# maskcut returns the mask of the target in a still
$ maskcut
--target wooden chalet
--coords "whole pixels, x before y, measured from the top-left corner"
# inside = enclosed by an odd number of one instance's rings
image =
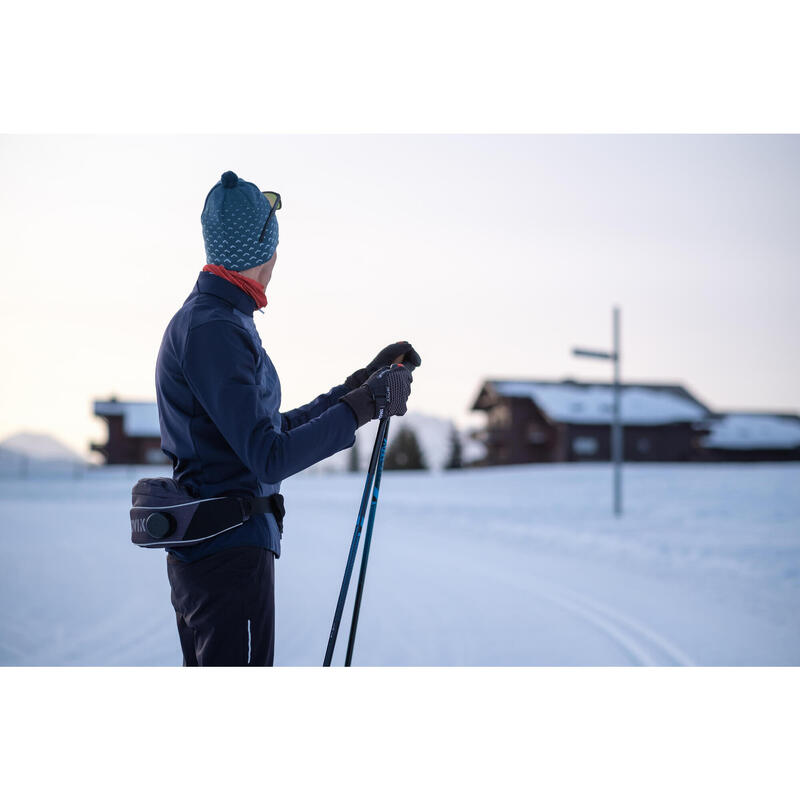
[[[108,424],[108,441],[104,444],[91,443],[91,449],[101,453],[105,458],[107,464],[163,464],[170,463],[161,450],[161,438],[157,406],[155,402],[121,402],[114,397],[107,400],[94,402],[94,414],[102,419]]]
[[[483,464],[492,465],[543,462],[608,461],[611,456],[611,428],[613,401],[613,383],[587,383],[570,380],[555,381],[533,380],[487,380],[483,384],[471,409],[487,412],[486,428],[478,435],[488,450]],[[702,436],[709,433],[708,420],[711,414],[707,407],[680,385],[626,383],[621,386],[621,412],[623,425],[624,457],[627,461],[686,461],[699,459]]]

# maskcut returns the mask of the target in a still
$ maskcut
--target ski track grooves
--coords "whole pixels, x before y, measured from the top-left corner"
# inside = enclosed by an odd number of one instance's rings
[[[649,666],[694,666],[693,660],[677,646],[642,623],[587,597],[579,594],[573,590],[541,584],[535,591],[544,598],[579,616],[603,632],[625,651],[636,665]]]

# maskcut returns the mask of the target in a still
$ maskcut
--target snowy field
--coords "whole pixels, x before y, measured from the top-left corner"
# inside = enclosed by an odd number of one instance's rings
[[[363,665],[800,665],[800,465],[769,465],[639,465],[626,467],[626,516],[618,522],[610,515],[610,471],[607,465],[520,466],[445,473],[385,473],[353,663]],[[0,480],[0,665],[173,665],[181,663],[163,553],[139,550],[130,544],[127,515],[130,486],[142,475],[160,472],[143,469],[100,469],[84,476]],[[304,474],[284,482],[287,510],[283,555],[276,566],[277,665],[319,665],[323,656],[363,485],[360,476]],[[333,663],[343,663],[355,576]]]

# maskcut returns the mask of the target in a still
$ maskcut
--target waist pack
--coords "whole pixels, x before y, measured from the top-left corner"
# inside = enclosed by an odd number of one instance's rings
[[[194,544],[211,538],[241,525],[256,514],[270,513],[274,515],[282,534],[285,511],[282,494],[275,494],[264,497],[233,497],[195,498],[173,478],[146,478],[138,481],[132,491],[132,505],[130,512],[132,542],[141,547],[178,547]]]

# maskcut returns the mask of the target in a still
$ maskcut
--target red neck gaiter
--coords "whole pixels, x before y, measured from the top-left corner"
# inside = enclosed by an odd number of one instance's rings
[[[203,267],[203,272],[210,272],[215,275],[226,280],[240,289],[253,299],[258,309],[264,308],[267,304],[267,299],[265,293],[265,287],[253,279],[241,275],[234,271],[229,270],[219,265],[208,264]]]

